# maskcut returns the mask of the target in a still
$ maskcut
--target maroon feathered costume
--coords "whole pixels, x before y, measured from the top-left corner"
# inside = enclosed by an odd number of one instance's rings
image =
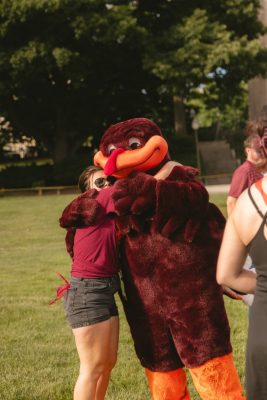
[[[124,306],[133,337],[137,354],[143,366],[152,370],[163,371],[172,370],[182,366],[195,367],[212,358],[231,352],[228,320],[225,311],[221,288],[216,282],[216,262],[225,221],[219,210],[208,202],[208,194],[204,186],[194,178],[194,168],[177,166],[166,180],[157,181],[154,177],[144,173],[132,173],[129,178],[117,182],[114,197],[116,209],[119,215],[118,220],[119,229],[124,236],[123,247],[124,252],[122,269],[127,299]],[[133,136],[145,142],[155,134],[161,134],[158,127],[151,121],[144,119],[134,119],[110,127],[103,136],[100,145],[100,151],[107,157],[109,145],[126,148],[128,138]]]
[[[156,180],[152,175],[167,162],[169,158],[159,127],[150,120],[143,118],[136,118],[111,126],[103,135],[100,145],[100,151],[95,158],[95,164],[100,165],[106,173],[128,178],[118,180],[115,185],[114,201],[118,216],[118,226],[122,239],[121,246],[122,270],[126,296],[123,302],[126,315],[132,334],[136,351],[141,363],[150,372],[148,376],[153,398],[158,400],[189,399],[184,379],[173,389],[180,375],[172,374],[185,366],[193,370],[218,357],[219,359],[231,353],[230,332],[222,295],[222,289],[216,282],[216,262],[225,222],[224,218],[216,206],[208,202],[208,194],[202,183],[195,179],[196,171],[191,167],[176,166],[165,180]],[[227,394],[223,397],[208,383],[211,388],[211,398],[207,393],[205,386],[204,399],[242,399],[242,389],[233,366],[222,374],[233,375],[237,387],[237,396]],[[158,375],[153,375],[152,371],[167,374],[168,380],[157,383]],[[222,369],[228,369],[222,362]],[[139,158],[139,149],[143,154]]]

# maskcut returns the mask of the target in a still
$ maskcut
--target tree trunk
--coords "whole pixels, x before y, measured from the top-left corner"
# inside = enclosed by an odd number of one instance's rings
[[[64,111],[59,106],[57,109],[57,117],[56,126],[57,130],[55,133],[55,139],[53,148],[50,150],[54,163],[58,164],[74,155],[81,144],[83,139],[79,136],[77,132],[72,132],[68,130],[68,119]]]
[[[58,132],[60,133],[57,133],[55,137],[56,137],[53,149],[51,149],[51,152],[52,158],[55,164],[58,164],[65,160],[66,158],[70,157],[72,152],[70,148],[69,148],[67,135],[62,132]]]
[[[260,113],[265,105],[267,105],[267,80],[259,76],[249,81],[249,101],[248,99],[249,105],[249,119],[256,119],[259,117]],[[259,20],[267,27],[267,0],[261,0],[261,9],[259,15]],[[267,48],[267,35],[265,35],[260,38],[261,43]]]
[[[181,97],[175,95],[174,97],[173,95],[174,113],[174,127],[175,135],[177,136],[181,136],[186,134],[186,127],[185,110],[183,100]]]

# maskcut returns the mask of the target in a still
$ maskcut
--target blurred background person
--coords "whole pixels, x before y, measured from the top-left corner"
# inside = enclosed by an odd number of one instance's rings
[[[246,159],[234,172],[231,183],[227,199],[227,211],[228,217],[231,213],[236,203],[237,199],[243,191],[249,187],[258,180],[262,178],[263,174],[267,168],[267,160],[265,155],[261,147],[260,142],[260,137],[258,133],[253,133],[248,136],[244,142],[244,150],[246,155]]]

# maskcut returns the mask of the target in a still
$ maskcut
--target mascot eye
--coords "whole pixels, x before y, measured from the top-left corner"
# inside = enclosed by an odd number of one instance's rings
[[[116,148],[116,146],[112,144],[111,143],[108,147],[108,155],[112,155],[111,154]]]
[[[140,139],[136,138],[137,137],[133,137],[129,139],[129,145],[132,150],[133,148],[133,150],[138,148],[141,147],[141,143]]]

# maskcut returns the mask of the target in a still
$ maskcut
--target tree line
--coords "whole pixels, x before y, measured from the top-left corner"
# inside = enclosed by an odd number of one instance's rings
[[[258,19],[260,0],[142,0],[136,1],[106,0],[0,0],[0,115],[10,122],[14,136],[25,134],[33,137],[47,148],[53,160],[57,163],[75,154],[83,142],[91,136],[96,147],[105,127],[120,120],[140,116],[151,118],[170,134],[174,132],[174,110],[176,110],[176,130],[185,133],[190,108],[198,109],[206,123],[211,123],[220,115],[225,126],[244,121],[245,99],[248,80],[259,74],[265,75],[267,60],[267,50],[262,47],[258,39],[266,30]]]

